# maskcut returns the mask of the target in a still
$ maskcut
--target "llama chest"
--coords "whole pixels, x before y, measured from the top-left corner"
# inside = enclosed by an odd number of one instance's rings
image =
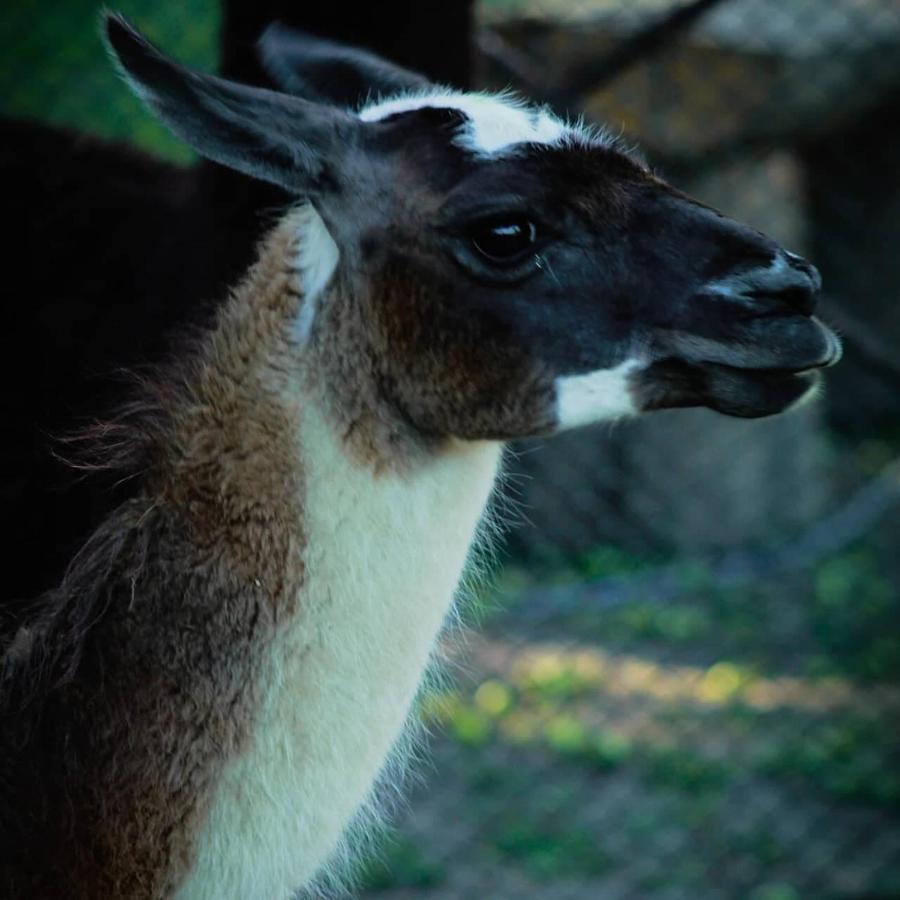
[[[384,770],[405,721],[454,593],[495,476],[500,449],[490,444],[460,445],[412,476],[374,476],[351,463],[334,442],[325,424],[309,413],[302,431],[307,480],[304,529],[309,539],[304,555],[305,579],[295,619],[280,632],[263,667],[262,702],[249,751],[230,766],[219,789],[198,848],[197,864],[179,894],[181,898],[225,897],[285,898],[315,875],[338,851],[342,833],[367,804],[373,783]]]

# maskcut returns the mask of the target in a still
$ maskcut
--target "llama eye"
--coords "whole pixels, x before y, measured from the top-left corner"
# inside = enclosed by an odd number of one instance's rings
[[[495,217],[475,223],[469,230],[469,238],[473,247],[481,257],[494,264],[504,265],[517,262],[534,249],[538,239],[538,230],[534,222],[523,216]]]

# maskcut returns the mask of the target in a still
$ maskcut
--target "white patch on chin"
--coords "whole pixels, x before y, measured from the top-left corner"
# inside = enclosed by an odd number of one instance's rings
[[[633,401],[629,386],[629,376],[642,367],[640,362],[631,359],[611,369],[603,369],[579,375],[556,378],[557,417],[558,431],[635,414],[640,411]]]
[[[298,287],[303,297],[302,306],[293,328],[294,336],[301,345],[306,342],[310,334],[321,294],[327,286],[337,267],[340,256],[339,250],[326,225],[312,204],[306,203],[293,213],[298,242],[298,248],[295,262],[299,282]]]
[[[455,141],[460,145],[476,155],[485,156],[494,155],[512,146],[525,143],[553,145],[572,140],[591,144],[614,143],[600,132],[585,127],[564,122],[545,109],[530,105],[509,94],[465,93],[448,90],[407,95],[372,103],[362,108],[358,115],[365,122],[378,121],[392,115],[424,108],[447,108],[460,110],[469,120]]]

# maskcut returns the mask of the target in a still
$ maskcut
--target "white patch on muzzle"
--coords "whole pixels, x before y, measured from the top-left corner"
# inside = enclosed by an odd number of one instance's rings
[[[579,375],[556,378],[557,419],[559,431],[567,429],[636,414],[640,411],[633,400],[629,387],[630,376],[643,366],[636,359],[630,359],[613,368],[597,370]]]

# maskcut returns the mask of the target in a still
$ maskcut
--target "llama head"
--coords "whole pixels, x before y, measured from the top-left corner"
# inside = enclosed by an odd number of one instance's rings
[[[254,88],[193,72],[164,57],[118,16],[106,22],[109,44],[130,84],[156,114],[202,155],[250,175],[276,183],[311,204],[307,237],[308,277],[299,340],[319,349],[338,392],[363,394],[419,436],[512,439],[663,407],[705,406],[735,416],[762,416],[781,411],[809,392],[820,368],[838,360],[839,339],[813,315],[821,282],[815,268],[765,236],[683,195],[653,174],[635,154],[601,132],[568,123],[509,96],[446,91],[369,53],[274,28],[260,44],[268,70],[289,94]],[[375,98],[353,105],[361,93]]]

